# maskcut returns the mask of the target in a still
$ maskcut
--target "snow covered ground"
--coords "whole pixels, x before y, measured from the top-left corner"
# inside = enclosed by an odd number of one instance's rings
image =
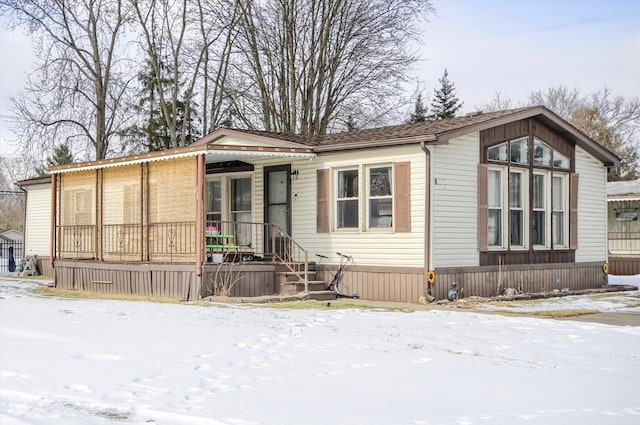
[[[207,424],[216,425],[283,424],[636,424],[640,423],[640,328],[443,310],[408,312],[324,309],[290,310],[251,306],[187,305],[80,299],[60,299],[35,295],[27,290],[34,283],[0,278],[0,424]]]

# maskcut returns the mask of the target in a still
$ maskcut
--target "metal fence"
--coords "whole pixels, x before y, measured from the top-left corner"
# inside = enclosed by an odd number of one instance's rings
[[[14,273],[24,257],[24,245],[22,241],[0,239],[0,274]]]

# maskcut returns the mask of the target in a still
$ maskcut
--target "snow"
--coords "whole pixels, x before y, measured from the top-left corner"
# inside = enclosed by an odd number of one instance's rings
[[[640,403],[637,394],[640,383],[640,327],[610,325],[432,309],[412,312],[356,309],[278,309],[270,307],[159,303],[80,299],[61,299],[37,295],[28,290],[34,282],[0,278],[0,424],[205,424],[209,425],[292,424],[632,424],[640,423]],[[634,302],[619,302],[620,308],[628,309]]]

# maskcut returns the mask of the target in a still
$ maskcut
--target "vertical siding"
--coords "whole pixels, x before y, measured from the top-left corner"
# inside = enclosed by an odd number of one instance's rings
[[[432,146],[432,254],[434,267],[473,266],[478,266],[477,218],[478,212],[478,173],[477,169],[479,160],[478,133],[474,133],[450,140],[448,145]]]
[[[25,222],[25,254],[28,256],[50,256],[50,232],[51,208],[51,184],[26,186],[28,192]]]
[[[388,265],[423,266],[424,204],[425,154],[418,145],[366,150],[366,155],[358,150],[347,152],[321,154],[313,160],[305,159],[291,162],[292,169],[299,172],[297,180],[292,181],[292,237],[310,252],[310,260],[316,260],[315,253],[331,256],[329,262],[334,263],[338,261],[335,252],[343,252],[353,256],[357,265]],[[390,231],[368,231],[363,228],[359,231],[337,232],[318,234],[316,228],[316,169],[356,166],[363,164],[380,164],[404,161],[410,162],[411,191],[410,195],[411,209],[411,233],[394,233]],[[256,161],[254,177],[254,219],[261,222],[263,215],[263,168],[270,165],[287,164],[287,159]],[[335,206],[331,203],[331,214],[335,214]],[[361,222],[365,221],[364,212],[361,212]]]
[[[576,263],[594,261],[600,261],[605,262],[607,257],[607,210],[605,190],[606,178],[606,169],[602,163],[581,148],[576,146],[576,172],[579,176],[578,191],[578,246],[575,259]]]

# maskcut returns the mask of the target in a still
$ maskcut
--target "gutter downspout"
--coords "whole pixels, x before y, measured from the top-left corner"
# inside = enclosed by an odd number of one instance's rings
[[[425,218],[424,229],[424,256],[423,263],[424,261],[423,282],[427,283],[427,276],[428,272],[431,268],[430,259],[431,254],[430,250],[431,234],[431,184],[430,186],[431,179],[431,157],[430,152],[426,146],[426,142],[423,140],[420,144],[421,148],[425,153],[425,199],[424,214]]]

